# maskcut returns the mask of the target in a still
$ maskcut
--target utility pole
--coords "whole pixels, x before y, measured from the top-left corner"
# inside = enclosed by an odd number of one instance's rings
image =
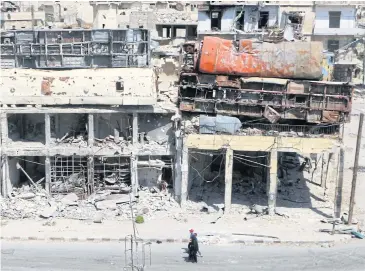
[[[362,129],[364,118],[364,113],[361,113],[360,116],[358,133],[357,138],[356,149],[355,154],[355,158],[353,170],[353,175],[351,192],[350,203],[348,220],[348,224],[351,225],[352,221],[354,205],[355,205],[356,185],[358,168],[359,158],[359,154],[360,150],[362,133]]]
[[[365,87],[365,56],[363,56],[363,84]],[[365,48],[365,35],[362,39],[364,48]]]

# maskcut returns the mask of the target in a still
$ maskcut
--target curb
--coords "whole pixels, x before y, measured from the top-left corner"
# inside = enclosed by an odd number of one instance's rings
[[[117,242],[124,242],[126,238],[106,238],[102,237],[94,238],[80,238],[74,237],[70,238],[60,237],[49,237],[47,238],[30,236],[26,237],[12,236],[1,236],[0,239],[10,241],[40,241],[63,242]],[[212,243],[213,244],[217,244],[221,243],[228,244],[240,244],[244,245],[265,244],[276,244],[299,245],[319,245],[326,244],[333,245],[337,242],[333,241],[297,241],[267,240],[258,239],[254,240],[227,240],[222,242]],[[140,239],[144,242],[159,243],[188,243],[188,239],[175,239],[169,238],[165,239],[151,238],[142,239],[144,238]],[[201,243],[205,243],[204,241]]]

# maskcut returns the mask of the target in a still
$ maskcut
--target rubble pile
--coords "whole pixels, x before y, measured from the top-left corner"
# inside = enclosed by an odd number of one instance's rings
[[[74,136],[69,135],[69,133],[66,133],[62,138],[58,139],[56,139],[54,143],[58,144],[62,144],[77,145],[80,147],[87,147],[87,138],[84,138],[86,137],[82,135]]]
[[[182,127],[184,127],[184,132],[187,134],[194,134],[199,132],[199,118],[198,116],[194,116],[189,119],[188,118],[184,118],[182,122]]]
[[[184,24],[194,22],[194,21],[191,16],[191,14],[187,12],[181,11],[180,12],[174,9],[164,9],[166,10],[161,10],[155,11],[157,20],[160,23],[173,23],[177,24],[179,23]]]
[[[81,220],[90,220],[95,222],[102,220],[126,220],[131,218],[130,194],[113,194],[112,191],[102,191],[92,194],[86,200],[81,200],[78,195],[74,193],[70,193],[66,195],[61,194],[49,196],[44,189],[41,194],[33,192],[30,186],[24,186],[21,188],[13,190],[12,197],[8,198],[1,198],[0,204],[1,206],[1,217],[9,219],[22,219],[26,218],[33,219],[38,218],[42,219],[57,218],[63,218]],[[142,215],[146,218],[152,219],[157,218],[162,215],[165,216],[173,215],[179,208],[178,204],[171,195],[171,191],[161,192],[156,188],[154,189],[141,188],[139,197],[132,201],[132,207],[134,215]]]
[[[256,128],[252,128],[248,127],[250,128],[243,128],[239,131],[239,135],[246,135],[269,136],[273,136],[294,137],[309,137],[314,138],[329,137],[334,137],[334,138],[338,137],[338,133],[335,133],[328,135],[321,133],[315,133],[314,129],[312,133],[297,132],[292,130],[287,132],[281,132],[274,130],[265,130]]]
[[[111,135],[110,135],[102,139],[95,138],[95,142],[94,144],[99,147],[106,147],[110,149],[114,149],[117,151],[121,151],[125,148],[131,145],[129,141],[124,140],[123,138],[119,138],[119,140],[115,140],[115,137]]]

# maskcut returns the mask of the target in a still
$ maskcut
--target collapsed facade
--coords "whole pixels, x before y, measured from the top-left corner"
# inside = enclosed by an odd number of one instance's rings
[[[326,170],[331,163],[339,163],[339,149],[335,148],[341,137],[341,126],[350,120],[353,86],[346,82],[333,82],[321,81],[322,44],[317,42],[280,43],[276,44],[261,42],[256,44],[251,40],[242,39],[237,42],[220,38],[207,36],[200,42],[188,42],[184,44],[179,85],[179,108],[181,112],[181,124],[183,147],[181,155],[183,169],[181,197],[183,201],[192,196],[189,192],[200,190],[203,194],[212,189],[210,182],[217,183],[213,186],[224,187],[220,194],[225,213],[231,210],[233,190],[247,200],[248,196],[239,189],[233,187],[232,181],[252,186],[251,193],[265,193],[268,198],[269,213],[274,214],[279,183],[288,183],[288,177],[303,181],[303,174],[300,178],[294,177],[298,173],[288,173],[288,168],[295,169],[301,172],[315,164],[316,172],[322,181],[321,185],[325,187],[328,180],[336,182],[338,173],[331,173]],[[317,167],[318,159],[321,159],[322,167]],[[194,195],[201,199],[205,197],[201,195]],[[259,203],[263,204],[260,195]]]
[[[184,42],[180,56],[176,54],[180,42],[195,35],[196,23],[192,19],[179,35],[183,22],[172,23],[170,14],[179,14],[189,6],[176,5],[163,16],[152,15],[162,9],[161,4],[148,4],[148,13],[135,3],[93,2],[95,29],[62,29],[5,31],[1,33],[1,186],[2,196],[9,196],[25,183],[33,183],[55,197],[73,193],[80,199],[90,199],[105,192],[126,196],[118,199],[118,203],[129,202],[128,192],[142,200],[145,191],[163,191],[169,188],[176,200],[184,206],[190,201],[205,202],[207,211],[213,206],[228,213],[235,202],[244,205],[252,204],[252,194],[257,195],[258,203],[269,206],[269,213],[274,213],[278,193],[292,185],[295,180],[320,180],[320,186],[326,190],[328,182],[337,182],[339,171],[329,171],[328,167],[339,168],[344,158],[338,146],[342,131],[343,124],[350,121],[353,86],[347,82],[326,82],[322,42],[307,42],[307,17],[289,9],[281,21],[284,29],[295,30],[290,44],[284,30],[272,36],[267,26],[275,25],[270,6],[262,10],[267,25],[259,27],[257,20],[250,23],[248,19],[259,16],[254,6],[242,8],[229,22],[222,20],[220,27],[203,31],[206,24],[198,23],[198,40]],[[166,210],[172,201],[163,201],[156,206],[146,202],[148,208]],[[236,30],[232,36],[227,34],[222,27],[231,27],[234,20]],[[262,41],[250,40],[264,32],[269,32]],[[211,14],[214,23],[223,18],[212,14],[217,10],[218,2]],[[148,25],[153,25],[155,36],[145,28],[144,17]],[[115,202],[112,207],[95,203],[98,209],[115,209]],[[157,40],[161,52],[153,48],[151,39]],[[173,49],[166,52],[162,49],[172,44]],[[108,29],[114,27],[122,25],[123,29]],[[241,13],[247,9],[253,14]],[[175,86],[171,78],[179,82]]]
[[[2,34],[1,41],[2,62],[1,87],[1,160],[2,194],[9,197],[14,189],[29,181],[40,185],[51,195],[74,192],[81,200],[94,193],[107,190],[125,194],[131,190],[135,196],[139,185],[150,187],[165,183],[172,188],[173,136],[171,118],[173,112],[162,109],[157,106],[157,73],[151,66],[149,31],[142,29],[106,30],[66,30],[9,31]]]

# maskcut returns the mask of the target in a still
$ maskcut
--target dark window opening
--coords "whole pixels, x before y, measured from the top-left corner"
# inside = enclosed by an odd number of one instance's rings
[[[221,12],[215,11],[214,10],[211,14],[211,28],[213,31],[216,30],[221,30]]]
[[[244,11],[236,11],[236,29],[240,30],[244,30]]]
[[[269,16],[269,12],[260,12],[260,16],[258,24],[258,28],[260,29],[265,28],[268,26]]]
[[[116,90],[123,91],[124,89],[124,83],[121,81],[117,81],[116,84]]]
[[[102,24],[102,28],[104,29],[105,28],[105,24]]]
[[[360,73],[360,69],[358,68],[356,68],[354,72],[354,76],[355,78],[359,77]]]
[[[299,103],[302,104],[306,102],[306,97],[296,96],[295,99],[295,103]]]
[[[303,17],[295,15],[289,15],[288,18],[290,23],[293,24],[302,24],[303,18]]]
[[[162,169],[162,180],[167,182],[169,188],[173,188],[173,181],[172,168],[170,167],[165,167],[163,168]]]
[[[336,11],[334,12],[329,12],[329,28],[340,28],[341,11],[340,13],[340,11]]]
[[[338,50],[339,48],[339,40],[328,40],[328,51],[330,52],[334,52]]]

